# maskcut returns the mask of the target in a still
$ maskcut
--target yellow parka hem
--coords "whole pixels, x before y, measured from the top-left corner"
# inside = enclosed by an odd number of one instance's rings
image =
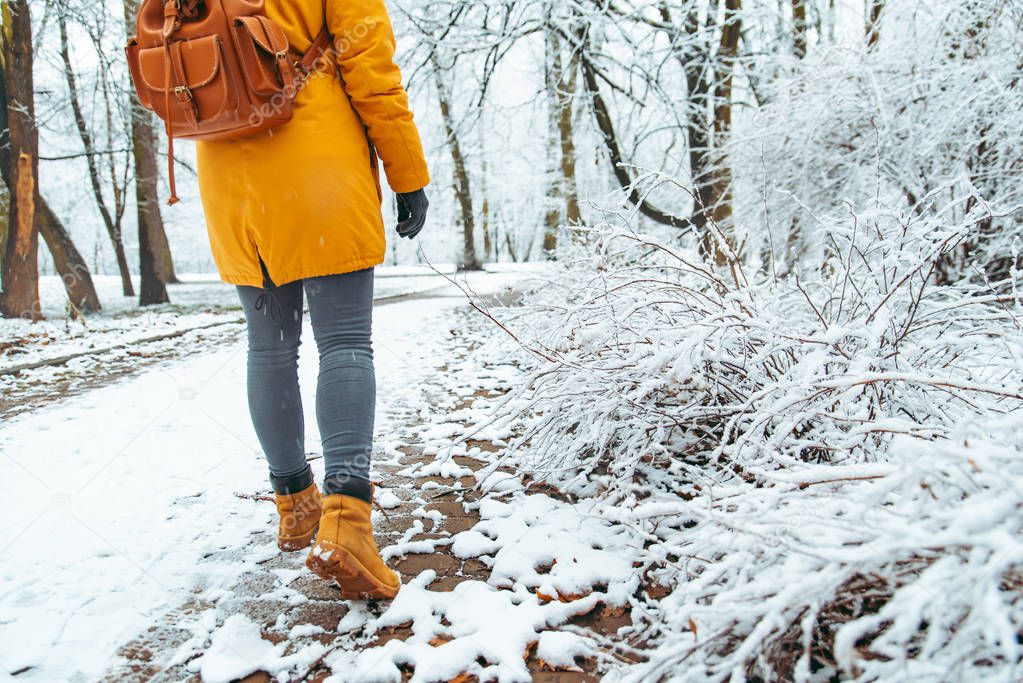
[[[344,262],[321,269],[301,269],[293,271],[286,271],[278,276],[279,282],[275,281],[273,285],[278,286],[305,279],[353,272],[380,265],[384,260],[373,257],[368,257]],[[239,286],[246,286],[262,288],[264,284],[261,276],[254,276],[250,274],[236,274],[220,273],[221,280],[226,283]]]

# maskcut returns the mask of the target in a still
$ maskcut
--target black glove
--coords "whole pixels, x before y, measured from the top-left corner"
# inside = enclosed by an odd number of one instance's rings
[[[413,239],[421,231],[424,226],[429,203],[424,190],[420,189],[413,192],[397,194],[398,221],[397,230],[399,236]]]

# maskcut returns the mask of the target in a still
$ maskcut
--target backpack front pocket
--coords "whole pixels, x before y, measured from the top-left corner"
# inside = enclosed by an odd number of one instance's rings
[[[219,36],[212,35],[188,40],[175,41],[166,46],[139,50],[139,76],[145,89],[149,91],[149,102],[156,113],[167,120],[167,97],[169,89],[173,134],[184,137],[201,122],[210,122],[236,115],[237,104],[228,85],[224,66],[223,51]]]
[[[261,96],[272,96],[287,88],[293,87],[295,78],[288,51],[289,46],[287,38],[280,27],[262,15],[238,17],[234,19],[235,39],[238,56],[246,81],[253,92]]]

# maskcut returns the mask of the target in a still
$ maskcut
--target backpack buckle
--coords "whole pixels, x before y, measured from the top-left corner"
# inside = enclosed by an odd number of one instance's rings
[[[180,85],[173,88],[173,92],[180,104],[185,108],[186,114],[190,114],[190,122],[194,127],[198,122],[199,114],[197,105],[192,92],[188,86]]]

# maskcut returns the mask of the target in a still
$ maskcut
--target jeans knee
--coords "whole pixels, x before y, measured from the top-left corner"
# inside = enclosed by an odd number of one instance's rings
[[[250,345],[248,352],[248,363],[250,368],[284,368],[297,367],[298,355],[298,344],[282,343],[278,344],[260,345]]]
[[[373,355],[370,349],[350,347],[346,348],[334,348],[320,354],[320,368],[321,376],[325,373],[342,370],[360,370],[373,372],[374,368]]]
[[[336,356],[349,356],[353,354],[360,358],[372,359],[373,353],[371,334],[367,331],[347,330],[322,334],[317,337],[317,344],[321,361]]]

